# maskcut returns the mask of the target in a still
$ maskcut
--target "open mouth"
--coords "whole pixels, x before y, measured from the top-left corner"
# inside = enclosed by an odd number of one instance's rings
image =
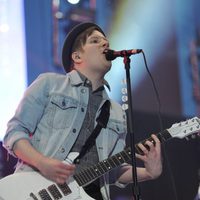
[[[106,53],[107,55],[108,49],[106,49],[101,53],[103,54],[106,61],[108,61],[107,58]]]
[[[106,49],[103,51],[103,55],[104,54],[107,61],[111,61],[115,59],[116,57],[116,55],[115,57],[113,53],[114,51],[110,49]]]
[[[109,49],[104,49],[103,54],[106,54],[107,53]]]
[[[109,50],[110,49],[104,49],[103,53],[105,57],[106,60],[109,61],[107,58],[107,54]]]

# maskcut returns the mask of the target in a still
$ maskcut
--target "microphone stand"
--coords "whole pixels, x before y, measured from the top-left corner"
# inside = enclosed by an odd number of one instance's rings
[[[131,162],[132,166],[133,186],[133,193],[135,200],[141,200],[140,188],[139,187],[137,177],[136,163],[135,146],[135,141],[133,129],[133,114],[132,101],[131,88],[130,71],[130,58],[125,52],[124,54],[124,60],[123,60],[126,72],[127,87],[128,101],[128,109],[126,113],[127,117],[127,132],[129,133],[130,137],[131,152],[132,158]]]

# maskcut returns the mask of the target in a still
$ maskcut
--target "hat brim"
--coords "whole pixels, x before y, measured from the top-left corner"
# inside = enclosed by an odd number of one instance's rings
[[[62,50],[62,63],[64,68],[66,72],[69,72],[71,69],[71,61],[72,48],[76,38],[80,34],[84,31],[91,27],[96,27],[98,31],[99,31],[104,35],[105,35],[101,28],[96,24],[91,22],[85,22],[87,23],[82,23],[77,25],[69,32],[64,41],[63,47]]]

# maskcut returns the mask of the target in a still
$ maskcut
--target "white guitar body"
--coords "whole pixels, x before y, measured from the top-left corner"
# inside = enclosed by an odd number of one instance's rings
[[[84,190],[83,188],[79,186],[77,182],[72,178],[74,177],[70,177],[66,183],[68,190],[67,194],[60,189],[58,185],[42,176],[40,173],[36,172],[20,172],[8,176],[0,180],[0,200],[15,200],[13,199],[22,200],[53,200],[57,199],[64,200],[95,200],[89,196]],[[71,162],[75,159],[78,154],[74,152],[69,154],[68,158],[64,161],[66,164]],[[53,196],[49,190],[48,191],[48,187],[54,185],[54,188],[58,189],[59,193],[58,197]],[[48,194],[48,195],[42,198],[39,194],[42,190],[44,195],[44,189]]]
[[[22,200],[33,200],[35,199],[29,195],[32,193],[36,196],[38,200],[44,199],[40,197],[38,193],[40,191],[43,189],[47,189],[50,185],[54,184],[54,183],[48,180],[36,172],[22,172],[20,173],[16,173],[12,175],[8,176],[1,180],[0,185],[0,200],[15,200],[13,199]],[[59,190],[63,197],[58,199],[65,200],[93,200],[93,198],[92,198],[85,193],[84,189],[77,184],[75,180],[71,178],[67,183],[71,191],[67,196],[64,196],[64,195],[61,190]],[[52,199],[57,199],[52,196],[49,192],[48,192]],[[50,198],[44,198],[45,200]]]

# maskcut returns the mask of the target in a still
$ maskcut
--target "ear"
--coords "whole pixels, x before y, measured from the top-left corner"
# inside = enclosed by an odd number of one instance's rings
[[[81,58],[80,53],[76,51],[77,52],[73,52],[71,56],[74,63],[80,64],[82,62]]]

